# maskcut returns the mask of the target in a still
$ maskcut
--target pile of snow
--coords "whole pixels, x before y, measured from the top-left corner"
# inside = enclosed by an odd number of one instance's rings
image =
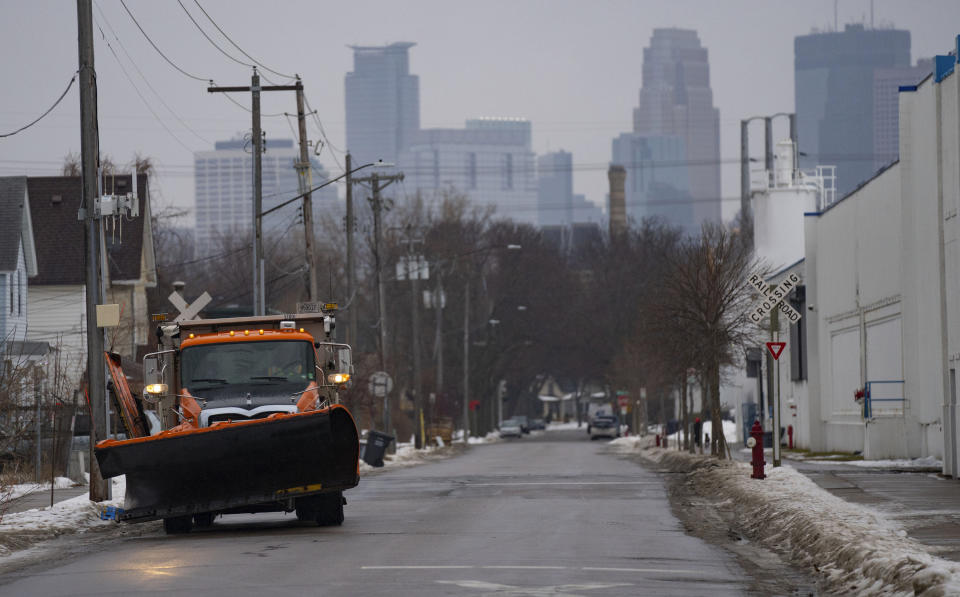
[[[575,420],[568,422],[551,422],[546,425],[546,429],[550,431],[567,430],[574,430],[578,429],[578,425]],[[585,426],[585,423],[581,424]]]
[[[11,485],[3,488],[3,493],[6,501],[17,499],[26,495],[40,491],[50,491],[50,482],[44,483],[28,483]],[[56,477],[54,481],[54,489],[62,489],[72,487],[75,483],[67,477]]]
[[[807,477],[788,466],[766,469],[767,478],[762,481],[751,479],[751,465],[744,463],[718,460],[669,450],[649,448],[643,451],[645,456],[675,470],[690,471],[698,493],[718,500],[718,507],[734,505],[737,522],[749,538],[775,550],[785,550],[795,563],[818,570],[835,591],[846,594],[875,595],[907,594],[926,595],[960,594],[960,565],[931,555],[924,546],[906,536],[906,531],[882,513],[861,504],[852,504],[825,491]]]
[[[493,443],[500,441],[501,439],[499,432],[495,431],[492,431],[487,433],[485,437],[474,437],[472,436],[468,438],[468,443],[471,445],[479,445]]]
[[[723,420],[722,425],[725,439],[728,445],[741,442],[740,431],[738,427],[734,421]],[[708,435],[712,434],[712,424],[710,420],[705,420],[702,426],[702,435],[701,440],[706,447],[710,443],[706,443]],[[668,446],[675,446],[679,438],[682,442],[682,439],[685,434],[681,429],[668,436]],[[655,427],[653,433],[660,433]]]
[[[634,451],[652,445],[655,440],[650,436],[638,436],[634,435],[617,438],[607,443],[607,445],[612,446],[616,449],[623,451]]]
[[[426,446],[420,449],[415,448],[414,442],[408,443],[398,443],[395,454],[384,454],[384,467],[373,467],[360,459],[359,468],[361,474],[392,468],[403,468],[420,464],[429,461],[449,457],[454,451],[453,446]],[[472,444],[474,439],[482,440],[484,438],[470,438]]]
[[[114,478],[112,488],[114,499],[100,503],[91,502],[86,494],[57,503],[53,506],[29,510],[5,515],[0,523],[0,556],[7,556],[13,552],[40,541],[53,538],[60,535],[84,531],[97,527],[104,527],[115,524],[111,521],[101,520],[99,514],[102,508],[109,506],[122,507],[125,490],[125,476]],[[69,484],[64,485],[68,487],[73,483],[68,480]],[[57,478],[57,484],[62,482]]]

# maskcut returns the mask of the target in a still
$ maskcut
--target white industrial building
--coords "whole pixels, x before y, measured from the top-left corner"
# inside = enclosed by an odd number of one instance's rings
[[[957,56],[937,56],[934,74],[915,86],[902,86],[899,95],[899,159],[836,203],[823,195],[813,210],[771,189],[753,197],[757,253],[780,270],[767,279],[773,284],[790,270],[801,275],[804,293],[794,297],[794,306],[803,308],[802,328],[781,331],[789,352],[781,358],[781,400],[784,425],[795,426],[797,445],[817,451],[862,452],[866,459],[934,457],[944,459],[944,472],[957,478],[959,457],[957,436],[956,373],[960,359],[960,232],[957,215],[960,207],[960,77],[954,72]],[[799,230],[803,231],[803,258],[790,263]]]

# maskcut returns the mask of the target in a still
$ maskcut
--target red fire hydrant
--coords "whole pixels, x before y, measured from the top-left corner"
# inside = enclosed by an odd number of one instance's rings
[[[751,436],[748,441],[748,445],[752,448],[752,459],[753,473],[751,477],[755,479],[765,479],[764,467],[765,465],[763,449],[763,430],[759,421],[755,421],[750,431]]]
[[[660,447],[661,445],[661,438],[660,434],[656,434],[656,447]]]
[[[793,441],[794,430],[792,425],[790,425],[787,429],[788,436],[789,440],[788,441],[788,445],[789,449],[793,449],[794,448]]]

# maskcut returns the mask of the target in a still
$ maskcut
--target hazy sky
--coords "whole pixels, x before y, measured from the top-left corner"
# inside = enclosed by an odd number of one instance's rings
[[[739,120],[744,117],[793,110],[793,37],[834,26],[834,0],[540,0],[487,0],[468,2],[449,0],[254,1],[200,0],[201,4],[235,42],[256,59],[277,71],[302,75],[309,100],[336,148],[344,149],[344,74],[353,68],[349,44],[376,45],[399,41],[417,42],[410,52],[411,72],[420,76],[421,126],[461,126],[466,118],[480,116],[521,116],[532,120],[534,152],[563,149],[574,153],[574,189],[599,205],[605,201],[612,137],[630,130],[641,81],[642,53],[655,27],[695,28],[709,53],[714,101],[720,112],[723,177],[724,215],[733,216],[739,201]],[[213,142],[250,129],[250,115],[221,96],[206,93],[206,84],[189,79],[169,66],[141,35],[118,0],[95,0],[94,16],[133,82],[132,86],[97,30],[96,65],[98,76],[101,149],[118,163],[128,163],[136,150],[157,160],[159,175],[152,188],[168,204],[193,207],[192,151],[211,149]],[[72,1],[7,2],[0,28],[2,99],[0,103],[0,134],[33,120],[59,96],[77,67],[76,5]],[[202,37],[176,0],[127,0],[127,5],[160,49],[184,70],[224,85],[249,85],[250,69],[227,58]],[[56,175],[66,153],[80,151],[79,102],[75,85],[56,111],[33,128],[0,141],[0,175]],[[912,58],[948,53],[960,28],[960,3],[956,0],[874,0],[874,21],[878,27],[892,24],[912,32]],[[839,23],[870,22],[870,0],[838,0]],[[295,112],[294,93],[264,93],[263,113]],[[245,63],[245,58],[215,32],[192,0],[181,1],[222,47]],[[287,138],[293,136],[284,117],[263,119],[268,137]],[[325,148],[319,158],[328,170],[339,174],[343,156]],[[753,153],[762,146],[762,124],[751,137]],[[249,107],[249,94],[236,98]]]

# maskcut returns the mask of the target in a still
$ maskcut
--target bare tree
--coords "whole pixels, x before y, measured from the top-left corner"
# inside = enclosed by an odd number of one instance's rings
[[[755,265],[751,249],[737,234],[721,226],[707,223],[703,227],[700,236],[691,238],[681,244],[678,250],[664,256],[671,273],[666,277],[662,297],[657,306],[657,311],[662,320],[675,324],[675,335],[689,344],[698,346],[710,405],[712,424],[711,454],[722,457],[727,451],[723,433],[719,394],[721,367],[735,363],[749,339],[751,328],[747,315],[750,293],[745,281],[748,274]]]

